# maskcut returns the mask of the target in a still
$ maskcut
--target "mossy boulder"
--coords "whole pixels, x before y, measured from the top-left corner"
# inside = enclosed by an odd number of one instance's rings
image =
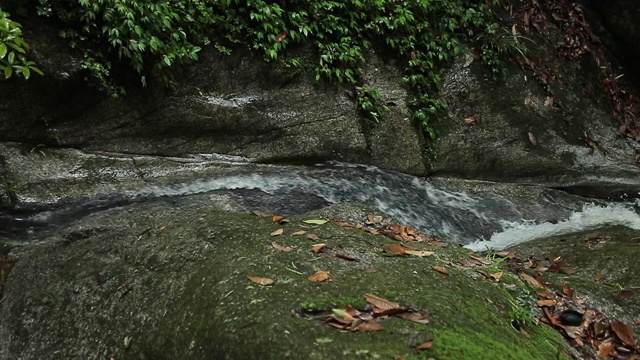
[[[527,327],[530,339],[513,329],[508,304],[517,296],[502,285],[479,277],[471,270],[449,266],[449,276],[431,268],[465,257],[469,251],[455,246],[444,247],[415,243],[416,248],[435,251],[435,255],[427,258],[390,256],[382,251],[385,244],[395,242],[389,238],[331,224],[310,225],[300,222],[318,215],[294,217],[284,226],[254,215],[215,210],[199,195],[165,202],[161,201],[137,204],[94,214],[76,222],[59,234],[41,239],[43,243],[14,249],[2,263],[12,265],[4,281],[3,301],[0,305],[0,357],[34,359],[46,354],[50,359],[83,358],[98,356],[149,359],[243,359],[254,358],[271,359],[294,358],[326,359],[343,358],[384,359],[399,355],[409,358],[540,359],[562,358],[563,341],[558,333],[544,325]],[[406,306],[427,311],[430,321],[427,325],[394,318],[379,321],[385,330],[376,332],[351,332],[334,329],[322,321],[301,317],[301,310],[310,304],[330,308],[349,304],[359,306],[364,293],[373,293]],[[316,270],[330,271],[330,282],[311,282],[306,278]],[[248,275],[272,278],[276,284],[264,287],[247,280]],[[433,348],[414,354],[414,347],[430,339],[436,340]],[[318,254],[311,252],[311,245],[319,242],[327,243],[328,251]],[[317,241],[291,234],[299,229],[318,235]],[[273,242],[297,248],[292,252],[280,252],[271,247]],[[346,261],[335,254],[349,255],[359,261]],[[284,235],[272,237],[270,232],[283,228]]]

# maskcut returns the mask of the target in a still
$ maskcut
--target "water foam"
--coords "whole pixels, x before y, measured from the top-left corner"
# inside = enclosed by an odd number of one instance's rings
[[[561,235],[615,225],[624,226],[636,230],[640,230],[640,217],[633,209],[634,204],[626,203],[615,203],[604,206],[592,204],[585,205],[581,211],[574,212],[566,219],[555,223],[547,222],[535,224],[531,221],[515,222],[504,225],[504,231],[494,233],[489,240],[479,240],[465,246],[465,247],[474,251],[481,251],[489,249],[494,249],[498,250],[541,238]]]

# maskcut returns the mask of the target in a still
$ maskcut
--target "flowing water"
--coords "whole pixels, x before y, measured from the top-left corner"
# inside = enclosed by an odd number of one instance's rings
[[[460,182],[437,181],[384,171],[375,167],[337,163],[329,163],[311,167],[283,165],[227,164],[214,172],[193,181],[182,181],[169,185],[152,181],[139,189],[122,191],[101,199],[84,199],[63,207],[22,217],[21,221],[31,227],[40,224],[61,224],[103,209],[141,201],[159,201],[198,194],[226,191],[241,199],[247,209],[258,208],[260,204],[269,204],[270,210],[285,214],[299,214],[331,204],[350,203],[364,204],[386,214],[399,223],[413,226],[427,233],[436,235],[445,241],[463,244],[472,250],[499,249],[538,238],[569,233],[612,225],[621,225],[640,230],[640,217],[635,202],[608,202],[573,196],[557,190],[518,186],[511,187],[498,184],[481,183],[477,186],[460,186]]]

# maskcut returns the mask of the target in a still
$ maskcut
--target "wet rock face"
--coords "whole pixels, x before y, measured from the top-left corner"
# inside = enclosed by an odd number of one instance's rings
[[[367,70],[372,83],[379,84],[383,98],[390,103],[403,105],[392,107],[384,124],[375,125],[364,123],[353,102],[341,89],[317,84],[311,73],[267,63],[247,52],[238,51],[230,57],[212,51],[204,52],[198,62],[184,69],[177,77],[179,84],[175,91],[169,92],[158,85],[145,89],[130,88],[126,97],[119,99],[107,98],[90,90],[82,80],[81,58],[50,36],[52,32],[41,26],[24,23],[29,32],[25,35],[47,76],[24,81],[10,81],[0,84],[0,141],[13,141],[130,153],[169,155],[192,153],[220,153],[247,157],[263,162],[312,163],[325,160],[335,160],[376,165],[388,169],[419,175],[425,174],[421,135],[416,131],[404,102],[406,92],[401,85],[398,70],[370,55],[376,67]]]
[[[539,67],[543,67],[549,78],[543,81],[529,70],[524,70],[513,63],[505,79],[498,81],[492,80],[489,73],[477,61],[470,64],[461,59],[446,70],[440,95],[449,105],[448,110],[434,123],[441,137],[433,146],[435,157],[432,168],[434,173],[448,176],[499,181],[510,181],[541,184],[566,190],[588,196],[607,197],[637,196],[638,189],[636,179],[640,172],[635,162],[635,153],[640,149],[636,141],[622,137],[613,121],[611,101],[605,98],[598,68],[594,60],[585,54],[578,60],[563,59],[558,56],[555,48],[544,39],[534,37],[535,45],[527,44],[530,48],[530,56],[540,59]],[[561,30],[548,27],[549,37]]]

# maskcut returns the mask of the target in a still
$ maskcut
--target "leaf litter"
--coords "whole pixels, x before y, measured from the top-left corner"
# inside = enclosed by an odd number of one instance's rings
[[[368,304],[362,309],[357,309],[349,305],[342,308],[334,308],[329,311],[324,310],[322,315],[318,316],[313,312],[303,310],[301,315],[323,320],[330,326],[343,330],[367,332],[380,331],[384,330],[384,326],[379,322],[390,317],[394,317],[410,321],[421,324],[427,324],[429,319],[425,311],[402,306],[389,300],[367,292],[363,296]]]

